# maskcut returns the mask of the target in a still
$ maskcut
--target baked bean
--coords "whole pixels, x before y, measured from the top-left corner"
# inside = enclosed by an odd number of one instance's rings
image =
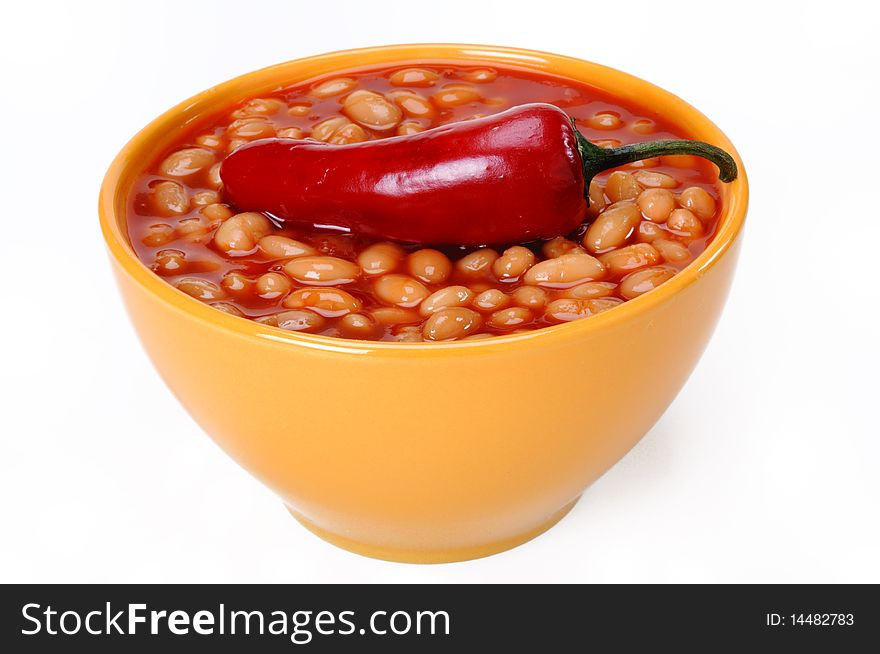
[[[405,326],[396,329],[393,333],[397,342],[423,342],[422,331],[419,327],[411,326]]]
[[[406,254],[401,247],[395,243],[389,242],[381,242],[370,245],[359,254],[357,258],[357,262],[365,276],[379,276],[396,270]]]
[[[640,210],[644,217],[651,221],[658,223],[664,223],[675,206],[675,198],[671,192],[665,189],[655,188],[650,188],[641,192],[637,199],[637,203]]]
[[[245,317],[245,314],[233,304],[226,302],[216,302],[209,305],[214,308],[228,314],[240,317]]]
[[[179,238],[195,241],[200,239],[211,231],[212,227],[203,220],[202,217],[194,217],[180,220],[176,229],[176,233]]]
[[[496,80],[498,72],[490,68],[480,68],[464,72],[459,76],[463,79],[469,82],[476,83],[490,83]]]
[[[646,168],[651,168],[659,166],[661,163],[660,157],[651,157],[649,158],[643,159],[628,163],[625,165],[629,168],[641,169]]]
[[[641,242],[651,243],[657,239],[663,237],[666,233],[660,225],[650,221],[644,220],[640,222],[636,237],[638,241]]]
[[[678,168],[693,169],[698,168],[701,164],[701,159],[694,155],[663,155],[661,158],[661,162],[666,165]]]
[[[596,218],[590,226],[583,239],[583,244],[588,251],[595,254],[605,252],[611,249],[620,247],[625,244],[630,236],[641,221],[641,215],[638,207],[633,203],[626,203],[615,207],[607,209]]]
[[[268,257],[275,259],[287,259],[305,256],[316,255],[317,251],[309,245],[297,240],[287,237],[274,234],[270,234],[259,239],[258,244],[260,251]]]
[[[241,294],[250,289],[252,282],[246,275],[238,271],[231,271],[226,273],[221,280],[221,285],[224,290],[233,294]]]
[[[319,122],[312,126],[310,133],[310,137],[317,140],[327,142],[342,128],[352,124],[350,120],[344,116],[335,116]]]
[[[436,114],[436,110],[429,100],[411,91],[392,91],[386,96],[390,99],[403,111],[404,115],[410,118],[429,119],[433,118]]]
[[[702,220],[709,220],[714,216],[716,209],[716,203],[713,197],[701,187],[688,187],[680,195],[678,200],[680,205],[684,208],[689,210]]]
[[[439,284],[445,282],[452,272],[452,263],[444,254],[436,250],[425,248],[416,251],[410,254],[407,260],[407,266],[409,273],[424,283],[433,284]]]
[[[643,190],[636,179],[632,174],[621,171],[614,171],[609,177],[605,187],[605,193],[611,202],[617,202],[622,200],[635,199]]]
[[[612,297],[605,297],[588,301],[588,307],[591,314],[597,314],[620,305],[624,302],[620,298]]]
[[[335,78],[321,83],[312,88],[310,94],[314,97],[321,99],[335,96],[352,91],[357,85],[356,81],[351,78]]]
[[[595,179],[590,182],[588,193],[589,201],[589,214],[592,216],[596,216],[604,209],[606,204],[604,192],[604,189]]]
[[[208,222],[212,224],[227,220],[235,214],[227,205],[216,203],[206,205],[199,210],[199,212]]]
[[[161,274],[179,274],[184,268],[186,264],[185,259],[186,254],[182,251],[173,249],[167,249],[157,252],[152,269]]]
[[[539,287],[531,286],[521,286],[513,291],[511,295],[512,301],[518,306],[531,309],[540,309],[544,307],[548,300],[547,292]]]
[[[468,340],[466,341],[475,340],[483,340],[490,339],[495,337],[495,335],[490,333],[476,333],[465,337],[459,340]],[[530,331],[528,330],[521,330],[524,331]],[[516,333],[515,331],[511,333]]]
[[[248,139],[240,138],[233,138],[228,142],[227,147],[227,154],[230,154],[240,147],[248,143]]]
[[[632,273],[623,278],[620,284],[619,291],[621,296],[626,299],[632,299],[650,291],[672,278],[676,273],[676,269],[665,267],[649,267]]]
[[[302,129],[298,127],[288,127],[277,130],[277,136],[280,138],[301,139],[304,137],[304,133]]]
[[[431,292],[419,281],[406,275],[396,274],[388,274],[380,277],[373,283],[373,291],[380,300],[388,304],[406,308],[412,308],[418,306]]]
[[[617,139],[599,139],[593,141],[592,140],[593,144],[599,147],[607,149],[610,148],[615,148],[621,146],[621,141]]]
[[[303,256],[292,260],[283,265],[283,269],[285,273],[297,281],[317,286],[325,286],[350,283],[359,277],[360,269],[353,263],[344,259],[330,256]]]
[[[289,115],[295,117],[304,117],[310,114],[312,110],[311,106],[307,104],[297,104],[289,107],[288,112]]]
[[[328,142],[332,144],[343,144],[363,142],[369,138],[368,135],[360,125],[352,123],[341,127],[330,137]]]
[[[639,134],[649,134],[654,132],[656,128],[654,121],[647,119],[637,119],[631,126],[632,131]]]
[[[495,261],[499,258],[499,254],[494,250],[490,248],[482,248],[467,254],[456,262],[455,266],[459,273],[472,278],[477,277],[484,276],[490,272]]]
[[[264,138],[270,138],[275,136],[275,130],[272,124],[262,118],[248,118],[235,121],[228,126],[227,131],[231,137],[249,140],[254,140]]]
[[[497,289],[491,288],[482,292],[474,298],[472,305],[476,308],[483,311],[494,311],[505,307],[510,304],[511,300],[505,293]]]
[[[658,188],[669,189],[679,186],[680,182],[672,176],[662,173],[654,171],[641,170],[634,174],[635,179],[642,187],[651,188]]]
[[[290,281],[286,276],[276,272],[268,272],[257,278],[255,282],[255,289],[258,295],[264,299],[273,299],[285,296],[290,290],[292,285]],[[293,309],[299,307],[289,307]]]
[[[439,75],[435,72],[431,70],[420,68],[408,68],[397,71],[390,76],[389,80],[393,86],[404,86],[427,87],[431,86],[439,79]]]
[[[219,204],[222,199],[219,193],[215,191],[200,191],[192,195],[191,202],[194,206],[202,207],[213,204]]]
[[[599,261],[615,276],[626,274],[640,268],[657,264],[660,260],[659,252],[649,243],[639,243],[605,253],[599,256]]]
[[[473,300],[475,296],[474,292],[465,286],[457,285],[444,287],[436,291],[423,300],[419,307],[419,312],[422,316],[426,317],[441,309],[449,307],[459,307],[468,306]]]
[[[151,187],[151,194],[152,206],[158,215],[165,216],[181,215],[186,213],[189,209],[190,201],[186,191],[182,185],[176,182],[170,181],[162,181],[155,184]]]
[[[402,112],[400,108],[381,95],[371,91],[359,90],[348,95],[343,103],[343,111],[349,118],[362,125],[373,129],[382,131],[395,128],[402,118]]]
[[[214,236],[214,243],[221,250],[232,255],[249,253],[255,248],[258,240],[269,233],[272,229],[272,224],[264,215],[256,212],[244,212],[232,216],[224,221],[218,228]]]
[[[376,321],[385,326],[418,323],[422,322],[422,316],[416,310],[396,307],[374,307],[369,310],[369,315],[373,317]]]
[[[449,307],[440,310],[430,316],[424,323],[422,329],[422,335],[426,340],[435,341],[453,340],[462,338],[478,331],[482,324],[482,319],[478,313],[470,309],[462,307]]]
[[[490,326],[501,329],[507,329],[521,326],[532,321],[533,317],[529,309],[522,307],[512,307],[493,312],[489,317],[487,322]]]
[[[419,123],[415,121],[403,121],[398,127],[396,131],[396,135],[406,135],[418,133],[424,131],[426,128]]]
[[[558,257],[567,254],[587,254],[585,250],[575,242],[560,236],[550,240],[544,243],[541,248],[543,256],[549,259]]]
[[[501,257],[495,260],[492,265],[492,269],[495,276],[499,281],[512,281],[517,279],[523,275],[535,262],[536,258],[533,252],[526,247],[518,246],[514,246],[504,251]]]
[[[680,235],[692,238],[696,238],[702,235],[704,231],[702,223],[689,209],[680,208],[672,211],[667,221],[666,225],[669,230]]]
[[[590,313],[587,300],[565,298],[561,298],[552,301],[547,305],[544,316],[548,321],[558,323],[573,321],[590,315]]]
[[[307,308],[327,318],[333,318],[360,311],[362,304],[360,300],[344,290],[332,288],[322,288],[302,288],[296,290],[285,298],[281,305],[287,308]]]
[[[473,86],[466,84],[447,84],[430,97],[436,106],[445,109],[457,107],[466,104],[474,102],[480,99],[480,92]]]
[[[619,129],[623,124],[623,122],[618,114],[613,112],[599,112],[590,118],[587,122],[591,128],[601,130],[610,130]]]
[[[176,287],[183,292],[190,296],[203,301],[215,300],[222,299],[225,295],[222,289],[216,283],[200,278],[193,277],[191,278],[183,278],[176,283]]]
[[[204,134],[197,137],[195,140],[196,145],[213,150],[218,150],[222,148],[222,138],[214,134]]]
[[[183,178],[205,170],[211,166],[215,160],[215,154],[211,150],[204,148],[192,147],[179,150],[169,155],[162,162],[159,166],[159,171],[166,176]]]
[[[684,245],[676,241],[661,238],[654,241],[652,244],[658,251],[665,262],[680,264],[689,261],[692,257],[690,250]]]
[[[564,297],[574,299],[595,299],[612,295],[617,288],[617,284],[610,282],[588,282],[565,290],[563,293]]]
[[[374,339],[379,336],[381,331],[381,326],[375,318],[369,315],[360,313],[348,313],[340,318],[338,324],[343,333],[347,336],[357,339]]]
[[[224,186],[220,175],[221,163],[218,162],[211,167],[208,172],[207,179],[208,184],[215,190],[219,190]]]
[[[155,224],[149,226],[147,234],[142,239],[142,244],[152,247],[160,246],[168,243],[174,240],[175,236],[175,231],[172,226],[165,224]]]
[[[233,118],[242,118],[254,116],[267,116],[277,113],[286,106],[282,101],[274,98],[256,98],[250,100],[241,107],[232,113]]]
[[[524,280],[526,284],[535,285],[551,288],[568,288],[583,282],[601,279],[605,274],[605,268],[599,260],[587,254],[565,254],[553,259],[546,260],[535,265],[525,273]]]
[[[304,309],[297,309],[282,312],[275,315],[275,321],[278,327],[285,330],[311,332],[321,329],[325,323],[325,319],[314,312]]]

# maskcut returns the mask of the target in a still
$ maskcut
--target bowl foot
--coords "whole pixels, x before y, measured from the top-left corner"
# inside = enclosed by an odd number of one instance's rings
[[[544,523],[524,533],[499,541],[478,546],[452,549],[425,550],[419,549],[401,549],[379,546],[373,544],[360,542],[328,531],[318,526],[293,509],[288,506],[288,511],[307,529],[322,539],[338,547],[366,557],[395,562],[429,564],[458,562],[485,557],[511,549],[531,540],[551,528],[571,510],[580,498],[579,496],[548,518]]]

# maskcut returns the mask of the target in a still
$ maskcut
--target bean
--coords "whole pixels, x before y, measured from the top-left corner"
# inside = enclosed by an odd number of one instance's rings
[[[198,241],[212,230],[212,226],[208,224],[199,216],[180,220],[176,229],[176,233],[178,237],[192,241]]]
[[[621,282],[619,292],[626,299],[633,299],[650,291],[669,280],[676,274],[676,270],[668,267],[649,267],[632,273],[623,278]]]
[[[398,266],[406,254],[399,245],[389,242],[379,242],[371,245],[364,249],[357,257],[357,262],[365,276],[378,276],[394,271]]]
[[[262,118],[252,118],[240,119],[233,122],[227,127],[228,134],[233,138],[238,138],[248,140],[254,140],[264,138],[269,138],[275,136],[275,130],[272,124]]]
[[[503,292],[495,288],[491,288],[484,291],[475,297],[472,304],[476,308],[483,311],[494,311],[505,307],[510,304],[510,298]]]
[[[641,169],[646,168],[651,168],[659,166],[661,163],[661,159],[658,157],[651,157],[631,162],[625,165],[629,168]]]
[[[680,185],[680,181],[669,175],[654,171],[641,170],[634,174],[635,179],[641,186],[651,188],[662,188],[667,189],[674,188]]]
[[[709,220],[714,216],[716,209],[716,203],[713,197],[701,187],[690,187],[681,192],[678,200],[680,205],[684,208],[689,210],[703,220]]]
[[[376,307],[369,310],[369,314],[379,323],[386,326],[405,324],[420,323],[422,319],[421,315],[417,311],[400,307]]]
[[[665,189],[655,188],[650,188],[641,192],[637,199],[637,204],[641,212],[647,219],[657,223],[664,223],[675,206],[675,198],[671,192]]]
[[[664,260],[671,263],[681,264],[689,261],[692,257],[690,250],[684,245],[676,241],[661,238],[654,241],[653,245],[658,251]]]
[[[272,229],[272,224],[264,215],[256,212],[244,212],[232,216],[224,221],[218,228],[214,236],[214,243],[221,250],[231,255],[238,256],[251,252],[256,246],[258,240],[269,233]]]
[[[494,263],[500,256],[495,250],[488,248],[483,248],[474,251],[466,255],[457,261],[455,265],[456,269],[462,274],[472,278],[484,276],[491,270]]]
[[[439,78],[439,74],[431,70],[422,68],[408,68],[397,71],[391,75],[389,79],[392,85],[399,86],[404,86],[427,87],[432,86]]]
[[[538,287],[530,286],[522,286],[513,291],[511,298],[514,303],[518,306],[531,309],[541,309],[546,305],[548,298],[547,292]]]
[[[327,142],[342,128],[352,124],[345,116],[335,116],[319,122],[312,126],[310,133],[310,137],[317,140]]]
[[[621,146],[621,141],[617,139],[599,139],[593,141],[592,140],[593,144],[599,147],[607,149],[610,148],[615,148]]]
[[[212,190],[200,191],[193,194],[191,201],[194,206],[203,207],[213,204],[217,204],[221,202],[221,198],[219,193]]]
[[[605,193],[612,202],[637,198],[642,191],[641,187],[636,179],[632,174],[620,171],[614,171],[609,177],[605,187]]]
[[[221,281],[221,285],[224,290],[233,294],[241,294],[248,290],[252,283],[248,277],[239,271],[230,271],[224,275]]]
[[[473,300],[475,296],[474,292],[464,286],[457,285],[442,288],[436,291],[423,300],[419,307],[419,312],[423,317],[427,317],[441,309],[449,307],[461,307],[468,306]]]
[[[504,251],[502,255],[492,263],[493,274],[500,281],[512,281],[517,279],[523,275],[535,262],[536,258],[533,252],[526,247],[518,246],[514,246]]]
[[[361,126],[353,123],[341,127],[330,137],[328,142],[332,144],[345,144],[362,142],[368,140],[369,136]]]
[[[335,96],[352,91],[357,85],[356,81],[351,78],[336,78],[319,83],[311,89],[310,95],[317,98],[321,99]]]
[[[306,116],[310,114],[312,110],[311,106],[307,104],[297,104],[289,107],[288,111],[288,115],[295,117],[302,117]]]
[[[228,142],[227,147],[227,153],[230,154],[240,147],[248,143],[248,139],[240,138],[233,138]]]
[[[462,307],[449,307],[440,310],[430,316],[424,323],[422,329],[422,335],[426,340],[435,341],[441,341],[459,339],[469,335],[479,330],[482,324],[482,319],[478,313],[470,309]]]
[[[204,279],[192,277],[179,280],[175,285],[178,289],[190,296],[203,301],[215,300],[222,299],[225,295],[222,289],[216,283]]]
[[[594,314],[600,313],[623,303],[622,299],[614,297],[607,297],[603,298],[600,298],[588,301],[588,306],[591,313]]]
[[[444,254],[436,250],[425,248],[416,251],[410,254],[407,260],[407,266],[409,273],[424,283],[433,284],[439,284],[445,282],[449,277],[452,271],[452,263]]]
[[[488,68],[481,68],[463,72],[460,76],[468,82],[477,83],[491,83],[497,78],[498,74],[494,69]]]
[[[605,274],[605,268],[599,260],[587,254],[565,254],[553,259],[548,259],[537,264],[527,271],[523,277],[526,284],[535,285],[552,288],[568,288],[583,282],[601,279]]]
[[[433,118],[436,114],[436,110],[429,100],[411,91],[401,91],[388,92],[387,97],[393,101],[403,112],[407,117],[429,119]]]
[[[395,339],[399,342],[423,342],[422,332],[419,327],[411,326],[405,326],[397,329],[394,332]]]
[[[407,308],[417,307],[431,293],[421,282],[406,275],[396,274],[388,274],[380,277],[374,282],[373,289],[376,296],[386,304]]]
[[[604,209],[606,204],[604,192],[604,189],[595,179],[590,182],[588,193],[589,199],[589,212],[591,216],[596,216]]]
[[[479,100],[480,96],[480,92],[473,86],[466,84],[447,84],[431,96],[431,98],[435,105],[444,109],[453,108]]]
[[[549,259],[556,258],[565,254],[576,254],[574,253],[586,254],[585,250],[575,242],[560,236],[544,243],[541,249],[544,256]]]
[[[512,307],[493,312],[489,317],[487,322],[490,326],[501,329],[507,329],[521,326],[532,321],[533,315],[529,309],[522,307]]]
[[[333,288],[301,288],[288,295],[282,303],[285,308],[307,308],[325,317],[332,318],[360,311],[362,304],[360,300],[344,290]]]
[[[612,295],[617,288],[617,284],[610,282],[588,282],[573,287],[564,291],[564,297],[574,299],[595,299]]]
[[[287,259],[305,256],[317,255],[317,250],[309,245],[297,240],[287,237],[275,234],[270,234],[259,239],[258,246],[261,252],[268,257],[275,259]]]
[[[304,309],[296,309],[282,312],[275,315],[275,320],[279,328],[292,331],[314,332],[322,328],[325,323],[325,319],[314,312]]]
[[[495,334],[485,333],[476,333],[465,337],[459,340],[484,340],[494,338]],[[527,329],[522,331],[528,331]],[[511,333],[516,333],[515,331]]]
[[[396,131],[396,135],[408,135],[418,133],[424,131],[426,128],[416,121],[403,121],[398,127]]]
[[[665,230],[658,224],[644,219],[640,224],[637,233],[637,240],[640,242],[645,242],[650,243],[665,235]]]
[[[656,127],[654,121],[647,119],[639,119],[634,122],[631,127],[632,131],[639,134],[649,134],[654,132]]]
[[[213,150],[219,150],[222,146],[222,138],[213,134],[204,134],[196,137],[195,141],[196,145]]]
[[[599,261],[615,276],[626,274],[634,270],[659,263],[660,259],[659,252],[649,243],[638,243],[603,254],[599,256]]]
[[[155,184],[151,187],[151,195],[153,208],[158,215],[164,216],[181,215],[186,213],[189,209],[189,205],[190,201],[186,191],[182,185],[176,182],[170,181],[162,181]]]
[[[396,127],[402,118],[402,112],[400,108],[379,94],[371,91],[359,90],[348,95],[343,103],[343,112],[354,121],[372,129],[384,131]]]
[[[172,177],[186,177],[205,170],[213,164],[215,155],[211,150],[203,148],[192,147],[179,150],[171,154],[163,160],[159,167],[159,171],[164,175]]]
[[[273,299],[281,297],[289,293],[292,285],[288,277],[276,272],[268,272],[257,278],[255,284],[255,289],[258,295],[264,299]]]
[[[168,243],[174,240],[175,236],[175,230],[171,225],[163,224],[153,224],[148,227],[148,232],[142,239],[142,243],[150,247],[157,247]]]
[[[565,298],[561,298],[552,301],[547,305],[544,316],[549,321],[559,323],[574,321],[591,315],[589,309],[587,300]]]
[[[618,114],[614,112],[598,112],[587,121],[589,126],[594,129],[603,130],[612,130],[620,128],[623,124],[623,122]]]
[[[281,101],[274,98],[256,98],[248,101],[241,107],[232,113],[233,118],[242,118],[254,116],[265,116],[272,115],[278,112],[287,105]]]
[[[495,288],[494,284],[487,281],[472,281],[467,284],[467,286],[470,290],[476,294],[478,294],[490,289]]]
[[[179,274],[184,268],[186,264],[185,259],[186,254],[182,251],[173,249],[166,249],[157,252],[152,269],[160,274]]]
[[[341,317],[338,324],[344,334],[352,338],[368,340],[374,339],[378,337],[382,330],[381,326],[375,318],[369,315],[360,313],[348,313]]]
[[[350,283],[359,277],[360,269],[352,262],[332,256],[304,256],[292,260],[283,265],[283,269],[286,274],[299,282],[319,286],[324,286]]]
[[[225,204],[214,203],[203,206],[198,212],[208,221],[213,224],[227,220],[234,215],[233,211]]]
[[[703,234],[704,228],[701,221],[688,209],[681,208],[672,211],[667,221],[666,225],[669,230],[680,235],[692,238],[697,238]]]
[[[288,127],[277,130],[277,136],[280,138],[301,139],[304,137],[304,133],[302,129],[298,127]]]
[[[641,220],[641,215],[637,206],[631,202],[607,209],[596,218],[590,226],[583,239],[583,244],[589,252],[596,254],[624,245]]]
[[[217,302],[211,304],[212,307],[218,310],[228,314],[240,317],[245,317],[245,314],[238,308],[234,305],[230,303],[226,302]]]

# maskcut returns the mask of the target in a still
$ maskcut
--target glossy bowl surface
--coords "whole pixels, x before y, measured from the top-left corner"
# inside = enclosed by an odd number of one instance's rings
[[[101,226],[126,307],[147,352],[169,387],[200,425],[231,457],[275,491],[301,523],[328,541],[368,556],[408,562],[444,562],[483,556],[512,547],[541,533],[564,515],[588,485],[611,467],[649,430],[673,400],[698,361],[720,315],[735,268],[749,193],[745,173],[734,146],[712,122],[678,97],[631,75],[575,58],[515,48],[448,44],[422,44],[379,47],[331,53],[288,62],[247,74],[196,95],[156,118],[124,147],[106,173],[99,200]],[[734,155],[741,171],[737,180],[723,188],[722,215],[714,241],[685,270],[652,292],[588,319],[525,333],[482,340],[432,344],[357,341],[289,332],[220,312],[180,292],[149,270],[135,255],[126,236],[126,192],[140,169],[192,122],[238,100],[341,69],[416,61],[424,63],[451,61],[520,66],[585,81],[637,106],[654,106],[692,137],[716,144]]]

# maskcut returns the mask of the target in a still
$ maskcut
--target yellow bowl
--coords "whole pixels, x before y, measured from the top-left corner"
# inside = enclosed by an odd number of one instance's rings
[[[343,51],[292,61],[244,75],[194,96],[155,119],[124,147],[106,173],[99,199],[101,225],[125,304],[147,352],[169,387],[196,420],[229,455],[277,493],[296,518],[323,539],[367,556],[406,562],[445,562],[485,556],[523,543],[555,524],[574,504],[582,492],[639,441],[671,403],[699,359],[722,309],[735,267],[747,204],[747,183],[740,159],[724,134],[702,114],[673,94],[619,71],[569,57],[514,48],[447,44],[420,44]],[[434,60],[480,61],[550,72],[593,84],[632,104],[662,108],[663,114],[695,137],[731,151],[740,167],[739,179],[723,188],[721,226],[708,248],[687,268],[660,288],[607,312],[577,322],[485,340],[431,344],[368,342],[292,333],[222,313],[174,289],[137,260],[126,235],[126,195],[135,174],[190,123],[237,100],[336,70],[363,66]]]

